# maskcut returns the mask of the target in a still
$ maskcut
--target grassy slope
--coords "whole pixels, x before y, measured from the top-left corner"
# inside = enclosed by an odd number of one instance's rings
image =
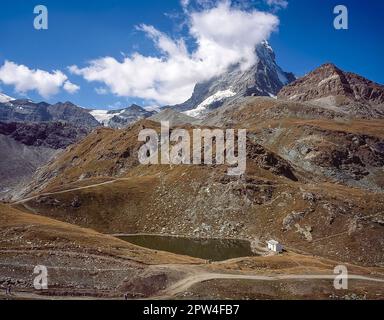
[[[6,205],[0,205],[0,248],[7,250],[39,250],[43,249],[86,252],[91,252],[103,255],[110,255],[146,264],[181,263],[196,263],[200,260],[187,257],[179,256],[163,252],[154,251],[132,245],[126,242],[110,236],[102,234],[90,229],[80,227],[45,217],[27,213],[21,211]]]

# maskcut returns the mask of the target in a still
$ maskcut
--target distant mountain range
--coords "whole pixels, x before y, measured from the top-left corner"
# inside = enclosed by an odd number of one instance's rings
[[[330,108],[340,107],[345,109],[349,112],[369,116],[381,116],[381,111],[376,106],[384,103],[384,91],[383,86],[355,74],[343,71],[332,64],[328,63],[318,68],[304,77],[296,80],[295,76],[291,73],[283,71],[276,61],[275,53],[266,40],[256,47],[257,63],[247,70],[243,70],[237,65],[232,66],[227,72],[206,82],[197,84],[190,99],[179,105],[162,107],[162,110],[169,110],[164,115],[175,118],[175,113],[182,113],[187,117],[176,116],[177,118],[196,122],[192,119],[205,119],[209,113],[221,107],[232,106],[242,102],[249,96],[263,96],[302,102],[308,102]],[[90,110],[77,106],[71,102],[59,103],[53,105],[43,102],[38,103],[28,100],[17,100],[4,94],[0,93],[0,122],[51,122],[60,121],[90,129],[103,126],[119,129],[124,128],[140,120],[156,116],[157,111],[149,111],[142,107],[135,104],[128,107],[115,110]],[[170,110],[175,111],[171,116]]]
[[[153,116],[157,112],[153,111],[148,111],[140,106],[134,104],[127,108],[116,110],[93,110],[89,112],[101,125],[109,127],[118,129],[126,127],[131,124],[140,120]]]
[[[83,108],[76,105],[71,102],[57,103],[52,105],[45,102],[41,102],[37,103],[26,99],[15,99],[1,93],[0,98],[0,122],[16,122],[35,123],[60,122],[69,123],[76,126],[90,130],[100,126],[104,126],[117,129],[126,127],[135,122],[153,116],[157,111],[149,111],[135,104],[129,107],[116,110],[92,110]]]
[[[6,123],[15,122],[35,123],[52,122],[62,122],[69,123],[75,126],[91,129],[101,125],[99,123],[94,117],[90,115],[88,111],[69,102],[62,103],[60,102],[53,105],[44,102],[36,103],[30,100],[20,99],[22,100],[12,100],[4,103],[0,103],[0,122],[8,122]]]

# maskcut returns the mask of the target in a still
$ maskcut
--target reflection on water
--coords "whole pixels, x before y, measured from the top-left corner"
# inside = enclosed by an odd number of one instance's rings
[[[239,257],[252,256],[256,255],[252,252],[250,244],[248,241],[232,239],[200,239],[153,235],[130,235],[126,236],[120,236],[119,238],[136,245],[156,250],[166,251],[178,254],[215,261],[220,261]]]

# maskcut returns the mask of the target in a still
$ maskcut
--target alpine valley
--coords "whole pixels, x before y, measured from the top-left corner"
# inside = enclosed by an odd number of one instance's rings
[[[53,104],[14,99],[4,94],[0,94],[0,195],[4,202],[0,206],[0,284],[12,284],[15,298],[28,299],[71,297],[100,298],[231,299],[383,299],[384,259],[384,86],[327,62],[300,79],[278,67],[273,49],[265,40],[256,49],[257,63],[245,71],[235,64],[220,76],[197,85],[190,99],[182,104],[162,107],[158,113],[136,105],[112,111],[85,109],[69,102]],[[247,170],[242,176],[227,176],[227,165],[140,165],[137,152],[144,143],[137,140],[142,129],[153,129],[160,133],[160,121],[169,121],[172,129],[181,128],[191,131],[196,128],[247,129]],[[228,252],[233,245],[237,254],[220,259],[199,255],[182,242],[188,240],[202,247],[214,240],[229,240],[207,252]],[[37,293],[29,282],[34,265],[46,265],[50,276],[50,288]],[[348,294],[336,290],[330,277],[336,265],[346,265],[351,276]],[[161,241],[135,242],[123,237],[132,235],[170,238],[178,243],[159,248]],[[275,255],[266,248],[266,242],[272,238],[284,245],[284,252]],[[244,245],[252,251],[249,255],[240,255]]]

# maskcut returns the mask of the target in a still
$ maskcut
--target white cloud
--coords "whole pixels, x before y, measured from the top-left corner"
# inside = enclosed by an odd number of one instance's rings
[[[189,11],[186,7],[190,2],[185,0],[182,4],[188,20],[189,33],[197,45],[193,52],[189,52],[183,38],[179,39],[174,39],[152,26],[143,24],[136,28],[144,32],[154,43],[162,56],[147,56],[137,53],[119,60],[112,57],[105,57],[91,61],[88,66],[82,68],[77,66],[69,67],[72,73],[83,76],[87,81],[95,81],[103,83],[114,95],[125,97],[133,97],[150,100],[158,104],[170,104],[181,103],[190,97],[196,83],[223,73],[231,64],[240,63],[243,68],[249,67],[256,61],[255,46],[268,37],[277,28],[279,21],[275,15],[254,10],[243,10],[235,7],[228,1],[220,1],[214,6],[200,10]]]
[[[95,88],[95,92],[100,95],[106,95],[108,93],[108,89],[107,89],[103,87],[97,87],[99,88]]]
[[[78,85],[74,84],[68,80],[64,83],[63,89],[64,88],[68,93],[72,94],[76,93],[80,88]]]
[[[266,2],[267,4],[275,9],[284,9],[288,7],[288,1],[286,0],[266,0]]]
[[[29,91],[37,91],[42,97],[47,98],[59,92],[61,88],[70,93],[74,93],[79,90],[80,87],[70,82],[65,74],[58,70],[50,72],[38,69],[30,69],[24,65],[19,65],[11,61],[6,61],[0,69],[0,81],[6,85],[10,85],[14,86],[16,91],[21,94],[25,94]]]
[[[191,0],[181,0],[180,2],[183,8],[185,8],[189,5],[190,1]]]

